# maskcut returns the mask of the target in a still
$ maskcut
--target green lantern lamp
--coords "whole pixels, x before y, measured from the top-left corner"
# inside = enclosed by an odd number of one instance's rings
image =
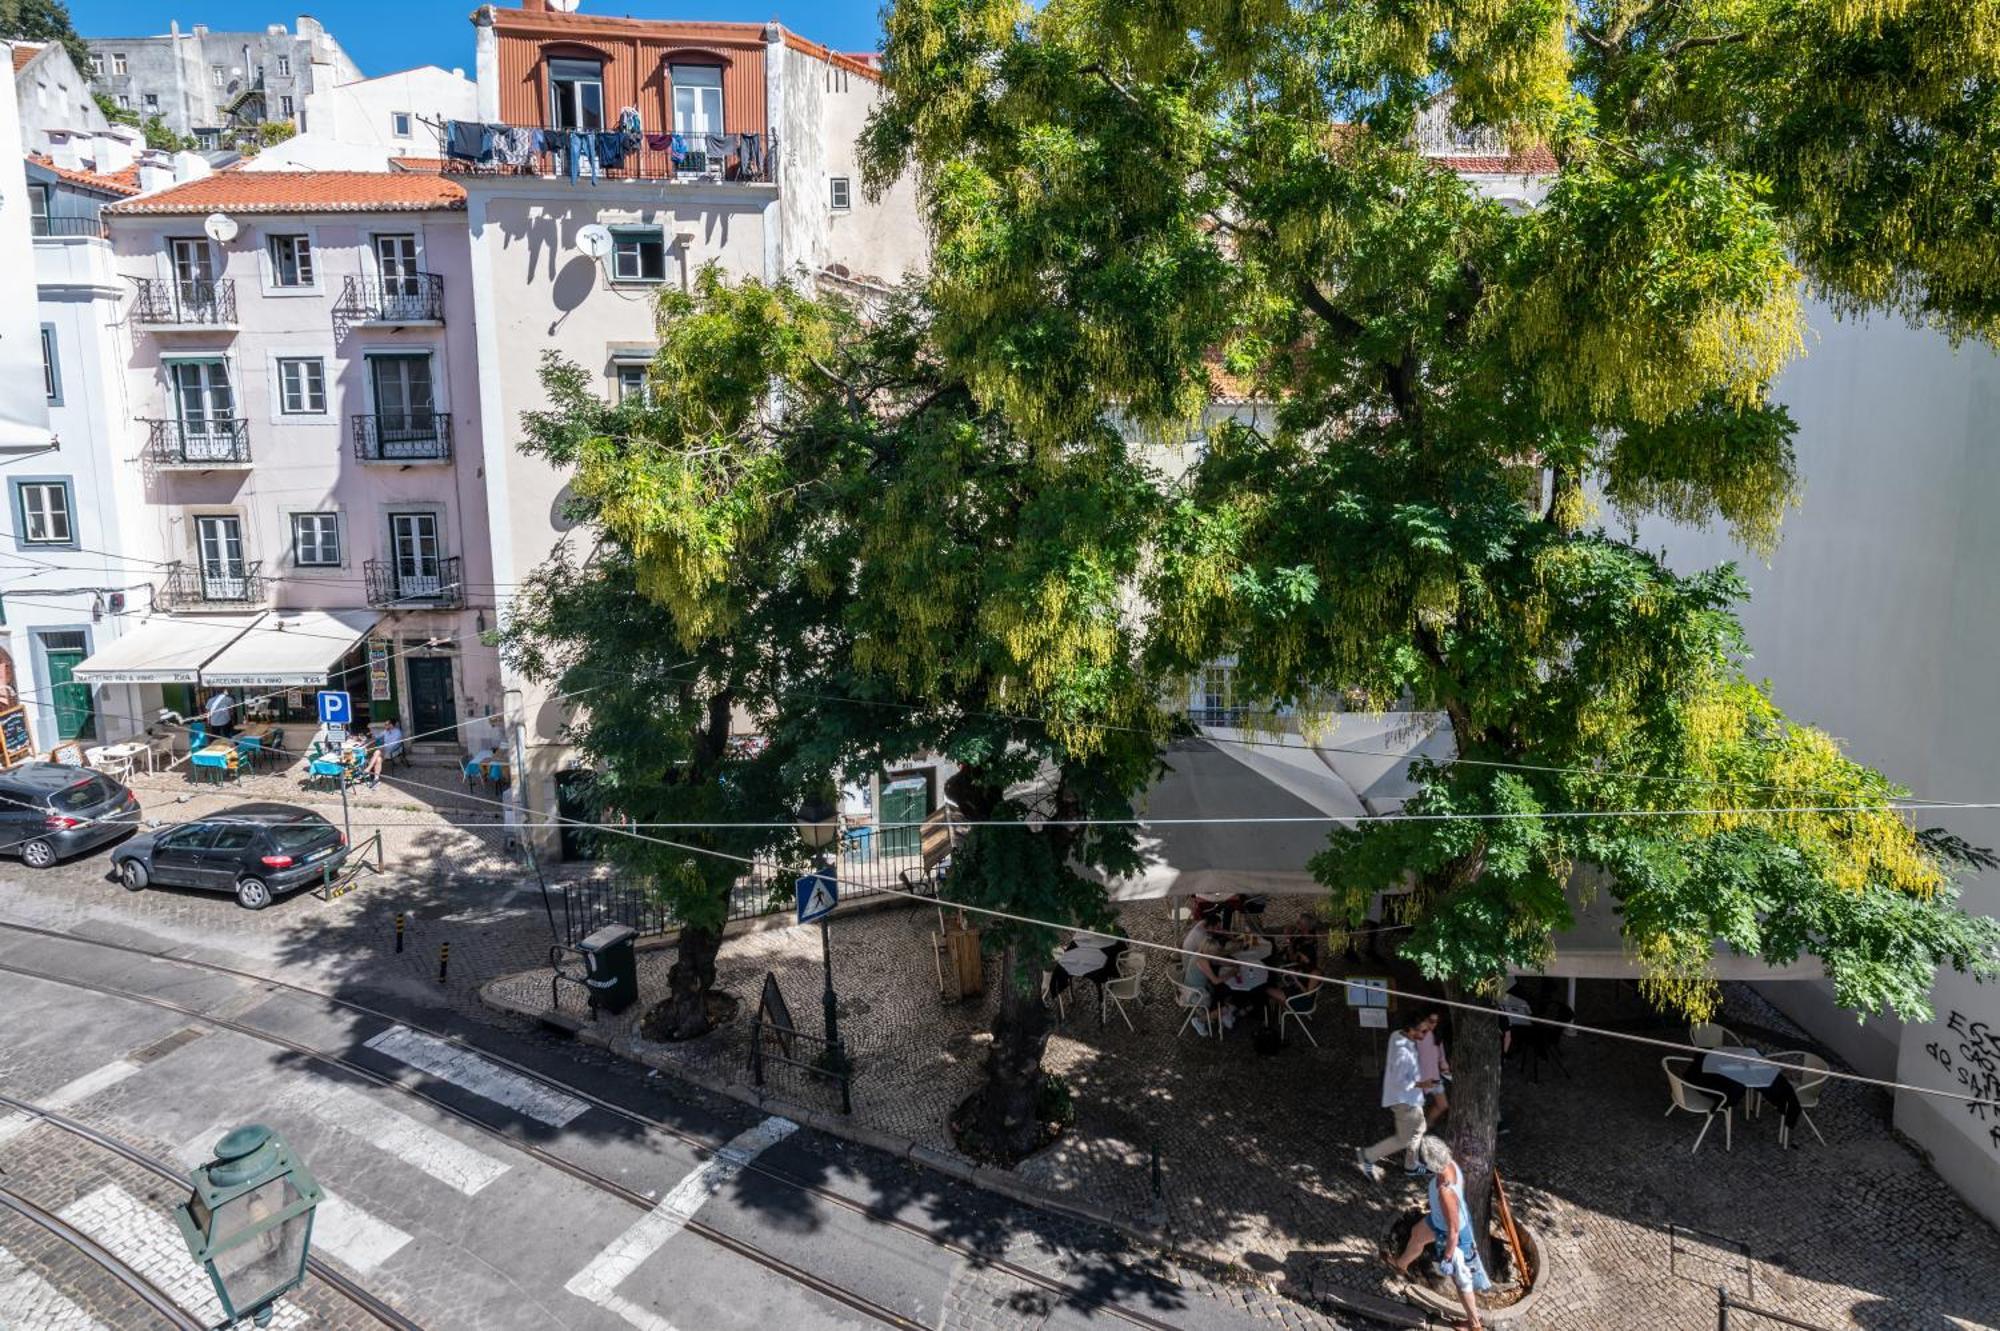
[[[252,1124],[231,1131],[215,1145],[216,1159],[192,1172],[192,1194],[174,1213],[193,1258],[207,1270],[229,1322],[249,1315],[259,1327],[270,1323],[275,1301],[304,1281],[314,1210],[325,1195],[301,1160],[267,1127]]]

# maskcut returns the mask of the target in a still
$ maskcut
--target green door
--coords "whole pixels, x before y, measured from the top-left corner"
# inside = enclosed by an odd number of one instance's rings
[[[57,632],[43,635],[43,644],[59,740],[94,739],[96,735],[92,689],[90,685],[74,680],[74,671],[88,655],[82,632]]]

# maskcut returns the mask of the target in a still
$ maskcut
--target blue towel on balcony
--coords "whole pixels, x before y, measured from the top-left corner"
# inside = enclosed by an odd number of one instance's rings
[[[455,120],[447,122],[446,153],[449,158],[482,163],[492,160],[494,136],[492,126],[477,122]]]

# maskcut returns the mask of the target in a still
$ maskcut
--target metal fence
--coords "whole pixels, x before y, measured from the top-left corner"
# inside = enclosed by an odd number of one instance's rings
[[[884,853],[881,838],[848,838],[841,848],[836,868],[843,902],[904,891],[935,897],[943,863],[947,861],[957,828],[935,814],[925,822],[922,843],[907,854]],[[618,876],[562,884],[563,937],[569,946],[605,925],[626,925],[642,936],[668,933],[680,925],[672,910],[642,883]],[[770,862],[758,865],[732,883],[727,921],[731,922],[781,913],[795,908],[795,881],[805,870],[801,865]]]
[[[1829,1331],[1828,1328],[1745,1303],[1733,1298],[1726,1289],[1718,1287],[1717,1331],[1731,1331],[1734,1327],[1746,1331],[1772,1324],[1800,1331]]]

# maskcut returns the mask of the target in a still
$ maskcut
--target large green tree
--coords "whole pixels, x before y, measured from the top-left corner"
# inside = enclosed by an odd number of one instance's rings
[[[1101,876],[1137,865],[1131,826],[1076,827],[1076,820],[1130,818],[1132,795],[1151,780],[1162,722],[1142,668],[1140,624],[1128,597],[1162,510],[1162,484],[1103,422],[1090,422],[1053,448],[1011,430],[943,367],[918,293],[887,293],[864,314],[843,300],[754,282],[728,287],[712,271],[662,303],[661,405],[624,417],[593,404],[577,383],[538,424],[539,448],[577,470],[576,486],[601,534],[621,555],[603,574],[628,581],[646,603],[626,611],[575,600],[576,576],[556,565],[541,576],[528,635],[577,643],[579,667],[698,651],[718,661],[703,676],[734,681],[726,696],[756,715],[783,772],[775,784],[804,794],[918,754],[939,754],[956,766],[947,788],[960,813],[976,824],[956,849],[946,895],[1041,920],[1103,927],[1110,923]],[[1040,1144],[1041,1061],[1048,1030],[1038,982],[1055,935],[1044,928],[983,919],[985,945],[1003,959],[993,1048],[966,1131],[994,1157],[1013,1158]],[[579,733],[595,758],[646,754],[648,715],[603,716],[594,691]],[[664,618],[673,642],[648,650],[614,626]]]
[[[1600,528],[1594,494],[1624,512],[1724,524],[1767,550],[1796,491],[1790,419],[1767,398],[1770,382],[1800,346],[1802,288],[1849,309],[1883,306],[1965,336],[1995,333],[2000,275],[1988,252],[2000,211],[2000,8],[1990,0],[1470,0],[1418,4],[1211,0],[900,0],[887,15],[886,96],[866,135],[872,187],[914,170],[933,244],[936,345],[977,396],[1028,435],[1054,441],[1116,413],[1146,429],[1183,430],[1205,400],[1216,355],[1276,405],[1263,422],[1215,430],[1154,563],[1153,662],[1178,669],[1233,652],[1240,688],[1286,699],[1346,687],[1447,712],[1462,761],[1428,769],[1416,811],[1462,815],[1342,832],[1317,864],[1343,905],[1410,877],[1408,956],[1463,996],[1490,996],[1510,965],[1534,965],[1572,914],[1564,889],[1578,860],[1601,865],[1660,997],[1703,1012],[1715,940],[1773,959],[1820,955],[1844,1003],[1921,1014],[1935,965],[1991,971],[2000,952],[1993,923],[1957,912],[1948,871],[1894,804],[1895,788],[1783,716],[1742,673],[1731,573],[1682,576]],[[1498,1037],[1476,1018],[1454,1052],[1456,1138],[1482,1205],[1493,1153]],[[1454,138],[1552,177],[1535,207],[1502,206],[1426,148]]]
[[[0,0],[0,39],[60,43],[78,69],[89,77],[89,49],[84,39],[75,30],[68,7],[62,0]]]

